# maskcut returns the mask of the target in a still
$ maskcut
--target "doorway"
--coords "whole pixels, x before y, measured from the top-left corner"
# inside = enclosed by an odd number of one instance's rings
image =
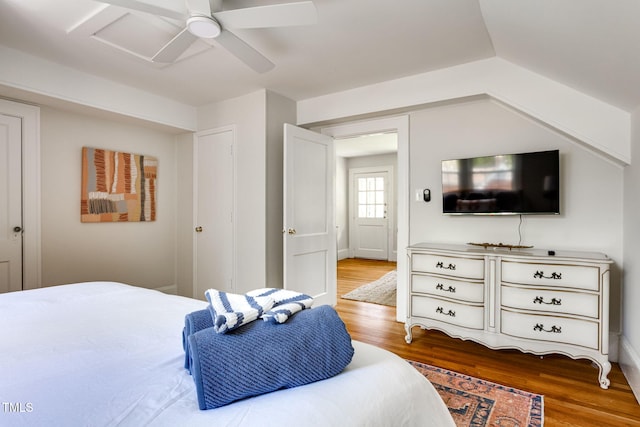
[[[408,186],[409,180],[408,156],[409,146],[409,118],[405,115],[389,117],[326,127],[320,129],[321,132],[340,140],[367,135],[393,133],[397,134],[397,167],[394,172],[396,178],[394,183],[396,212],[394,229],[395,237],[395,249],[397,272],[397,295],[396,320],[402,322],[406,315],[407,298],[406,279],[407,266],[406,249],[409,243],[409,234],[408,230],[409,218],[409,190]],[[339,246],[344,239],[348,239],[347,230],[337,223],[337,240]],[[336,199],[347,196],[340,193],[340,185],[336,190]],[[341,259],[349,256],[341,248],[338,253]],[[336,181],[342,178],[338,169],[336,169]],[[347,162],[342,158],[337,156],[336,163]],[[337,209],[335,215],[340,215]],[[336,150],[340,149],[337,143]]]

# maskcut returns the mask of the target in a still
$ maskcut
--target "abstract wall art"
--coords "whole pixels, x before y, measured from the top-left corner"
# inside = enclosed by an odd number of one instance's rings
[[[156,221],[156,202],[158,162],[155,157],[88,147],[82,147],[82,154],[81,222],[129,222]]]

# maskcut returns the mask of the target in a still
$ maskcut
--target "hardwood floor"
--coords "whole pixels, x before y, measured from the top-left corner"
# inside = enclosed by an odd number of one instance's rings
[[[475,343],[455,339],[436,331],[426,331],[413,327],[413,341],[410,345],[405,342],[404,324],[396,321],[395,307],[385,306],[342,299],[340,296],[395,269],[395,263],[370,260],[345,259],[338,262],[337,282],[338,286],[337,310],[347,327],[353,339],[373,344],[393,352],[404,358],[426,363],[523,390],[544,395],[545,427],[560,426],[640,426],[640,407],[618,365],[614,364],[609,377],[611,384],[608,390],[601,389],[597,382],[598,371],[588,360],[575,360],[559,355],[551,355],[542,357],[511,350],[494,351]]]

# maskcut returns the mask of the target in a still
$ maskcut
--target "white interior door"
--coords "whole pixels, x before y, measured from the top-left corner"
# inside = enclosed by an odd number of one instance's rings
[[[351,173],[352,202],[350,231],[352,230],[354,257],[359,258],[388,260],[389,224],[388,194],[389,184],[389,174],[385,171],[374,171],[372,172],[357,172]]]
[[[22,166],[22,156],[21,151],[22,143],[21,126],[22,122],[20,118],[0,114],[0,172],[0,223],[0,293],[22,290]]]
[[[284,270],[284,288],[306,293],[314,297],[316,305],[336,305],[336,270],[337,266],[336,251],[334,207],[334,147],[332,138],[291,125],[284,124],[284,190],[283,246]]]
[[[208,289],[213,288],[227,292],[234,292],[235,264],[234,225],[234,200],[235,182],[233,149],[235,138],[235,127],[225,127],[196,134],[194,142],[195,187],[196,195],[194,211],[195,236],[194,251],[194,298],[204,299],[204,292]]]

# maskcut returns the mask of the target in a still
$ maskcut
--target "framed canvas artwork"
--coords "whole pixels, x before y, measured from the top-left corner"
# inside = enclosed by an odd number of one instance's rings
[[[156,201],[158,162],[155,157],[88,147],[82,147],[82,158],[81,222],[129,222],[156,221]]]

